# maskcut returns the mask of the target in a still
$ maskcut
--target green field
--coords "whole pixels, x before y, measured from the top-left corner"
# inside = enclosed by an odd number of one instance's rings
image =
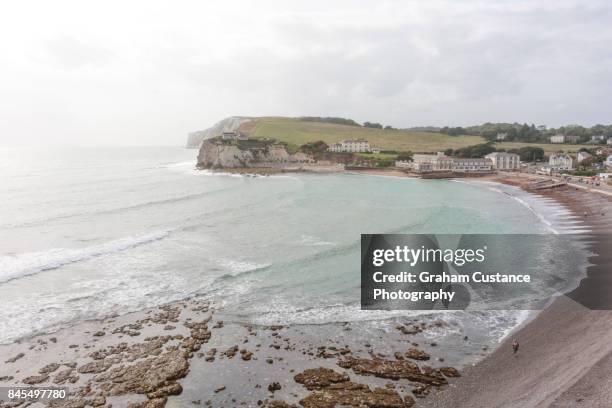
[[[534,143],[510,142],[502,142],[500,143],[495,143],[496,150],[503,149],[507,150],[512,149],[516,149],[527,146],[534,147],[539,147],[543,149],[546,155],[560,151],[563,151],[567,153],[573,153],[578,152],[579,149],[583,147],[590,148],[596,148],[599,146],[587,145],[565,144],[556,144]]]
[[[297,119],[285,118],[258,118],[254,127],[250,132],[251,137],[259,138],[268,137],[296,146],[300,146],[306,143],[321,140],[329,145],[344,139],[356,139],[360,138],[368,140],[372,146],[384,150],[423,152],[433,152],[440,151],[450,148],[455,149],[476,144],[483,143],[484,139],[478,136],[462,136],[454,137],[436,133],[403,131],[399,130],[385,130],[317,122],[301,121]]]

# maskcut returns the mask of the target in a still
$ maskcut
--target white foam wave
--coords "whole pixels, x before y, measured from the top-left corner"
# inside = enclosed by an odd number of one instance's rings
[[[315,236],[306,235],[302,235],[300,243],[303,245],[314,246],[331,246],[335,245],[335,243],[330,241],[326,241],[319,238]]]
[[[259,264],[251,262],[235,260],[231,259],[218,259],[214,261],[225,269],[229,269],[230,274],[239,274],[247,272],[258,269],[264,268],[271,265],[269,264]]]
[[[19,254],[14,256],[0,256],[0,283],[39,273],[45,271],[59,268],[65,265],[83,261],[108,254],[119,252],[142,245],[163,239],[169,235],[170,231],[161,231],[143,235],[126,237],[97,245],[78,249],[68,248],[56,248],[45,251]]]
[[[554,227],[553,229],[552,223],[545,218],[541,213],[537,211],[528,203],[524,200],[519,197],[512,195],[510,195],[512,198],[521,204],[525,207],[531,212],[544,224],[546,228],[554,234],[559,234],[559,233]]]

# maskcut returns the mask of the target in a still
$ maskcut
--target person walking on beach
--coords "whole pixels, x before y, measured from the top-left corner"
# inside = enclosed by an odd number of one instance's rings
[[[519,347],[519,341],[518,343],[517,339],[514,339],[512,343],[513,354],[514,353],[515,355],[518,351]]]

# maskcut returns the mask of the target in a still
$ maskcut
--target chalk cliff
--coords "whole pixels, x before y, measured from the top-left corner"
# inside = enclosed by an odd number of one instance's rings
[[[312,163],[313,159],[309,156],[303,153],[290,154],[284,145],[268,141],[257,141],[251,140],[240,142],[225,142],[217,138],[212,139],[207,139],[202,142],[198,156],[198,167],[203,168],[227,168],[270,167],[277,168],[292,167],[304,163]]]
[[[203,140],[212,138],[218,136],[222,133],[236,131],[242,124],[251,120],[252,119],[241,117],[228,117],[218,122],[208,129],[192,132],[188,134],[186,146],[188,148],[199,148]]]

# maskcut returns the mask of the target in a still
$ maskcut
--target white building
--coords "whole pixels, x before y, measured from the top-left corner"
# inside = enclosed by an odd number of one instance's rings
[[[560,134],[558,135],[550,136],[550,143],[564,143],[565,139],[565,136]]]
[[[591,136],[591,141],[596,142],[603,141],[607,140],[606,139],[605,135],[595,135]]]
[[[612,137],[611,137],[607,139],[607,143],[608,145],[612,145]]]
[[[552,169],[559,170],[569,170],[573,168],[574,163],[573,159],[570,155],[562,153],[556,153],[550,155],[549,160],[549,165]]]
[[[493,161],[487,158],[454,158],[453,161],[453,170],[457,172],[485,172],[492,171],[493,167]]]
[[[609,155],[606,160],[605,163],[606,167],[612,168],[612,155]]]
[[[581,140],[579,136],[558,134],[550,137],[550,143],[577,143]]]
[[[484,157],[491,160],[493,164],[493,168],[499,170],[508,170],[512,171],[515,170],[519,170],[520,166],[520,157],[518,154],[503,152],[495,152],[487,155]]]
[[[334,152],[349,152],[353,153],[360,152],[370,152],[371,150],[370,146],[368,141],[363,139],[358,139],[354,140],[343,140],[337,143],[331,145],[328,150]]]
[[[436,154],[415,154],[413,157],[413,168],[418,171],[421,169],[430,169],[430,171],[451,171],[453,164],[453,158],[446,156],[443,152],[439,152]]]
[[[506,132],[502,133],[497,133],[496,138],[496,140],[500,140],[501,141],[506,140],[508,133],[504,133]]]
[[[396,160],[395,163],[395,167],[404,168],[412,168],[413,166],[413,162],[406,160]]]

